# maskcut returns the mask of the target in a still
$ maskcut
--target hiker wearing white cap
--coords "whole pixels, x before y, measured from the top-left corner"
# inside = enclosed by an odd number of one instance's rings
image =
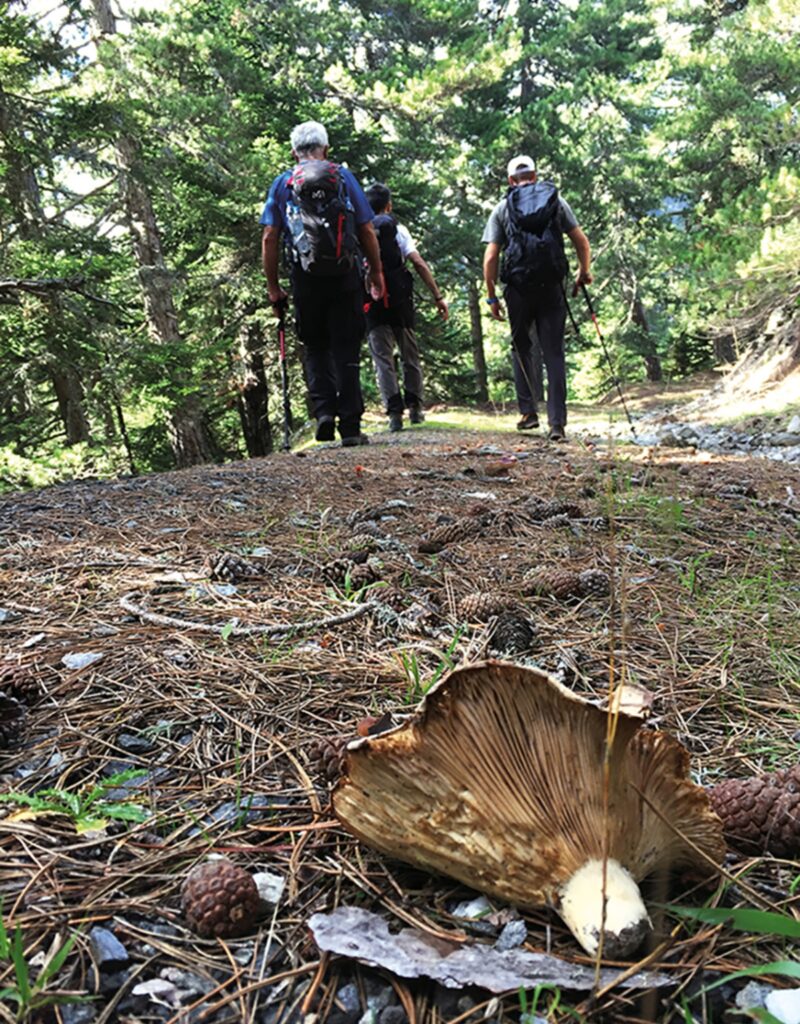
[[[547,405],[550,440],[565,439],[566,409],[566,373],[564,349],[566,300],[563,282],[569,270],[562,237],[566,234],[575,250],[579,265],[573,289],[592,282],[590,245],[571,208],[551,182],[538,180],[535,162],[530,156],[520,155],[510,159],[507,168],[509,188],[505,197],[492,211],[481,240],[486,244],[483,266],[489,308],[493,319],[505,320],[505,307],[495,290],[498,275],[505,286],[504,297],[511,329],[515,385],[521,418],[516,426],[520,431],[539,427],[535,395],[532,331],[538,339],[547,374]]]

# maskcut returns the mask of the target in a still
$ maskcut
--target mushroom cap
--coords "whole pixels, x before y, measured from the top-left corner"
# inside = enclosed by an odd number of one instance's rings
[[[456,670],[431,689],[414,717],[393,730],[349,744],[345,773],[333,795],[334,812],[349,831],[369,845],[393,857],[455,878],[472,887],[522,907],[559,906],[559,889],[589,860],[613,858],[638,882],[656,869],[721,862],[725,849],[720,820],[710,808],[707,793],[688,778],[688,753],[669,735],[644,729],[639,719],[623,713],[613,716],[580,698],[542,672],[502,662],[487,662]]]

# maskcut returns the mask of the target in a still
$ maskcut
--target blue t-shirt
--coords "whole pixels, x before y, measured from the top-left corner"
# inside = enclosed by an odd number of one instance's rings
[[[275,226],[283,229],[285,225],[285,211],[289,195],[288,182],[293,172],[294,167],[275,178],[271,185],[263,210],[260,221],[263,226]],[[345,190],[354,210],[356,226],[359,226],[372,220],[374,215],[361,187],[352,173],[346,168],[339,166]]]

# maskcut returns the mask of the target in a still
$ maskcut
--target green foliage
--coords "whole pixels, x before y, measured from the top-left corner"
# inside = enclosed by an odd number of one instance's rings
[[[625,379],[690,372],[715,361],[711,330],[767,308],[793,288],[800,235],[800,192],[795,119],[800,79],[794,0],[717,5],[649,0],[579,0],[569,5],[536,0],[514,7],[474,0],[410,0],[399,8],[379,0],[345,0],[311,19],[303,0],[288,0],[278,8],[220,0],[212,6],[176,0],[161,10],[140,11],[125,33],[104,36],[95,56],[72,43],[97,32],[85,5],[68,4],[59,19],[32,19],[16,4],[0,13],[0,256],[4,279],[51,283],[41,288],[12,287],[0,293],[0,438],[5,486],[28,486],[84,472],[84,455],[74,464],[62,451],[86,445],[97,473],[169,468],[175,461],[174,422],[190,415],[216,457],[240,457],[246,452],[237,402],[250,373],[242,339],[255,338],[273,421],[281,419],[281,391],[273,320],[267,307],[258,251],[258,212],[271,177],[289,164],[288,136],[293,123],[310,116],[327,122],[334,158],[347,162],[365,184],[378,178],[391,184],[397,216],[408,225],[452,305],[449,323],[437,320],[424,289],[419,294],[418,331],[430,400],[468,403],[475,399],[474,333],[482,330],[493,401],[513,399],[507,330],[470,314],[470,293],[481,274],[481,234],[488,212],[505,190],[504,166],[512,152],[530,151],[572,204],[596,252],[595,300],[616,370]],[[573,307],[585,335],[569,341],[572,396],[593,397],[609,388],[610,375],[581,302]],[[147,194],[158,229],[163,271],[135,249],[136,219],[128,216],[119,185],[131,174]],[[175,337],[155,340],[143,299],[154,277],[174,308]],[[289,358],[295,417],[306,418],[299,353],[290,339]],[[120,169],[119,139],[129,141],[133,167]],[[367,358],[362,376],[369,399],[378,402]]]
[[[36,978],[32,980],[25,956],[24,942],[21,928],[18,924],[10,935],[3,917],[3,907],[0,899],[0,959],[13,965],[14,976],[13,983],[0,990],[0,1001],[7,1001],[16,1005],[15,1018],[19,1022],[31,1019],[34,1014],[45,1008],[70,1003],[89,1001],[92,997],[47,990],[50,983],[55,980],[75,944],[77,934],[73,932],[45,962]]]
[[[104,828],[109,819],[133,823],[142,823],[151,815],[144,807],[126,800],[111,800],[107,798],[108,791],[147,774],[143,769],[129,769],[102,779],[99,783],[89,786],[78,792],[72,792],[56,788],[42,789],[33,794],[13,793],[0,794],[0,801],[16,804],[27,809],[31,816],[54,814],[64,815],[72,819],[78,833]]]

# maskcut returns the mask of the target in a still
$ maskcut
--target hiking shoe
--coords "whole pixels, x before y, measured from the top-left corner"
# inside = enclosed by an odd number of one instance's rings
[[[555,425],[550,428],[549,436],[549,440],[557,442],[566,441],[566,437],[564,427],[560,425]]]
[[[424,412],[418,407],[411,407],[409,410],[409,419],[411,424],[422,424],[425,420]]]
[[[365,445],[369,444],[369,438],[364,434],[362,433],[354,436],[343,437],[341,440],[342,447],[352,447]]]
[[[522,431],[536,429],[539,427],[539,421],[538,416],[535,412],[523,415],[516,425],[516,429]]]
[[[403,428],[403,418],[402,413],[394,413],[389,415],[389,430],[392,432],[400,432]]]
[[[315,436],[315,441],[322,442],[333,441],[335,436],[334,417],[325,415],[318,418]]]

